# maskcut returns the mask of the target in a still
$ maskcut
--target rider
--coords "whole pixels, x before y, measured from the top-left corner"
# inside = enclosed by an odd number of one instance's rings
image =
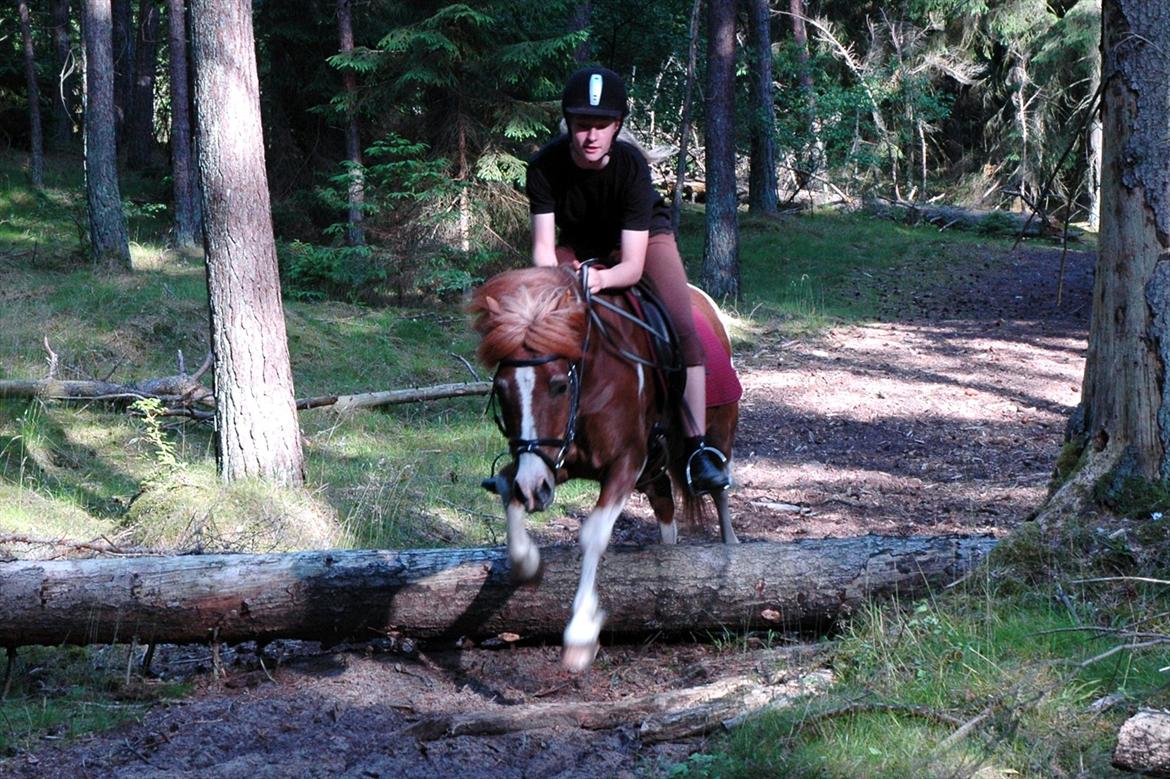
[[[628,112],[626,87],[619,75],[603,67],[585,67],[570,75],[562,95],[562,109],[569,132],[549,142],[529,161],[527,179],[533,238],[532,260],[536,266],[577,265],[580,260],[597,257],[607,260],[611,267],[589,269],[588,280],[590,293],[633,286],[645,276],[666,307],[675,329],[686,368],[685,404],[689,414],[683,415],[691,490],[698,494],[726,489],[730,480],[722,457],[703,441],[706,424],[706,380],[703,350],[693,323],[686,275],[674,236],[669,211],[662,197],[652,187],[647,162],[635,145],[616,139]]]

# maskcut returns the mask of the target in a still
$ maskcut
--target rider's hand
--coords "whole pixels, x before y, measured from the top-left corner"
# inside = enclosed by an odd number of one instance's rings
[[[588,278],[589,290],[591,294],[596,294],[606,287],[603,277],[606,269],[594,267],[589,270]]]

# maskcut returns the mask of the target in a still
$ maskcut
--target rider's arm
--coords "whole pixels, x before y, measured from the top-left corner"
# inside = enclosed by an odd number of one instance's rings
[[[556,232],[554,213],[543,213],[531,215],[532,235],[532,261],[534,266],[556,266],[555,242]]]
[[[591,274],[591,291],[596,292],[603,289],[631,287],[642,278],[649,236],[649,230],[621,230],[621,250],[620,261],[613,267]]]

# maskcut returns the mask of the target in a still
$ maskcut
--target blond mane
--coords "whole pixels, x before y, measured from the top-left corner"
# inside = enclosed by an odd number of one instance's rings
[[[480,361],[489,368],[524,348],[534,355],[556,354],[573,360],[581,356],[585,319],[585,308],[580,298],[578,285],[570,274],[560,268],[526,268],[497,274],[474,291],[468,309],[474,318],[474,329],[482,336],[477,352]]]

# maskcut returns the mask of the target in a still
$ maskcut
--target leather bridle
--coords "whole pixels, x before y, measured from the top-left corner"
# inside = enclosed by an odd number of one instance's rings
[[[555,474],[562,467],[576,435],[576,423],[580,401],[581,357],[574,361],[564,356],[549,354],[524,359],[510,358],[499,361],[493,380],[489,405],[498,428],[508,441],[509,451],[515,462],[521,454],[528,453],[538,455]],[[564,359],[568,364],[568,392],[569,412],[564,434],[561,438],[543,437],[528,439],[517,436],[509,436],[499,412],[498,389],[499,369],[504,368],[533,367]],[[544,451],[544,447],[559,447],[555,459]]]

